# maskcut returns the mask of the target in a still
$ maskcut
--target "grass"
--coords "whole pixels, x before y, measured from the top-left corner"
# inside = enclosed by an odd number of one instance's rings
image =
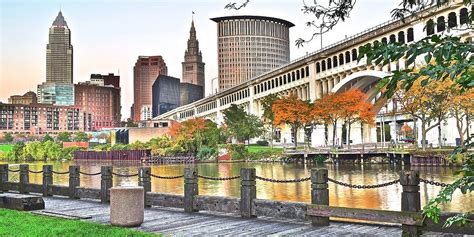
[[[250,153],[257,153],[263,151],[283,151],[283,148],[279,147],[274,147],[273,149],[270,145],[266,146],[260,146],[255,144],[251,144],[247,146],[247,150],[248,149]]]
[[[30,213],[4,209],[0,209],[0,236],[88,236],[138,236],[158,236],[150,233],[141,232],[125,228],[116,227],[83,221],[77,220],[70,220],[58,218],[41,216],[35,215]]]
[[[13,146],[12,144],[0,144],[0,151],[5,152],[5,153],[12,150]]]

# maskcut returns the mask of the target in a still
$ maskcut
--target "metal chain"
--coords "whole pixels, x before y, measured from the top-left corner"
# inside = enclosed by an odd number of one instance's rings
[[[40,171],[36,171],[28,170],[29,173],[38,174],[43,173],[43,172],[41,169]]]
[[[435,181],[433,180],[428,180],[420,178],[420,182],[421,182],[432,185],[443,187],[445,187],[449,186],[449,184]]]
[[[350,184],[342,182],[329,178],[328,177],[328,181],[335,183],[335,184],[351,188],[362,189],[368,189],[379,188],[388,186],[399,183],[401,179],[397,179],[389,182],[379,184],[369,185],[358,185]]]
[[[80,174],[90,176],[100,175],[101,173],[102,172],[93,173],[79,172]]]
[[[64,175],[65,174],[69,174],[69,171],[62,172],[52,171],[53,174]]]
[[[183,176],[185,175],[171,176],[162,176],[150,174],[150,176],[155,178],[162,179],[177,179],[185,177]]]
[[[311,177],[299,178],[300,179],[286,180],[281,180],[268,178],[257,176],[256,175],[256,179],[268,182],[279,183],[290,183],[303,182],[308,181],[312,178]]]
[[[212,177],[200,175],[197,176],[200,178],[206,179],[209,180],[220,181],[224,181],[238,179],[242,176],[238,176],[224,177]]]
[[[112,176],[113,175],[120,177],[131,177],[138,176],[138,173],[134,174],[121,174],[112,172]]]
[[[21,170],[17,169],[19,170],[14,170],[8,169],[9,172],[19,172]]]

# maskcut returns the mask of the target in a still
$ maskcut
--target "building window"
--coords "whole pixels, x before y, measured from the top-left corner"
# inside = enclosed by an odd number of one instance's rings
[[[333,67],[337,67],[338,65],[337,60],[338,62],[337,56],[333,56]]]
[[[357,59],[357,50],[356,49],[352,49],[352,61],[356,61]]]
[[[467,24],[468,22],[469,15],[468,12],[467,8],[462,8],[460,11],[460,25]]]
[[[427,21],[426,28],[427,36],[429,36],[433,34],[434,34],[434,21],[430,19],[430,20]]]
[[[331,58],[328,58],[327,61],[327,68],[330,69],[332,68],[332,63]]]
[[[398,42],[399,42],[403,44],[405,43],[405,33],[404,31],[400,31],[398,34]]]
[[[437,32],[441,32],[445,30],[446,26],[445,24],[445,20],[444,16],[440,16],[442,17],[438,17],[437,20]]]
[[[409,28],[407,31],[407,42],[412,42],[414,39],[414,33],[413,28]]]
[[[349,63],[351,61],[350,57],[350,53],[351,52],[347,51],[345,53],[345,63]]]
[[[344,63],[344,56],[341,52],[339,55],[339,65],[345,64]]]
[[[322,62],[321,60],[322,70],[323,71],[327,70],[326,69],[326,64],[324,59]]]
[[[396,41],[396,37],[393,33],[391,36],[390,34],[389,41],[391,43],[395,43]]]
[[[449,28],[453,28],[457,26],[457,17],[455,12],[451,12],[450,14],[449,12],[448,19],[448,26]]]
[[[321,69],[320,66],[320,62],[317,62],[316,65],[316,73],[320,73]]]

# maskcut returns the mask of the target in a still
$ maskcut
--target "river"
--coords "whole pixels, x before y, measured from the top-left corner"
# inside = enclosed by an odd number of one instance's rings
[[[352,189],[329,183],[330,197],[330,205],[334,206],[364,208],[387,210],[400,210],[402,188],[399,184],[376,189]],[[200,175],[218,177],[239,176],[240,168],[249,167],[256,168],[256,175],[276,179],[295,179],[309,176],[312,166],[300,164],[258,163],[205,163],[196,165]],[[338,165],[326,164],[329,173],[329,177],[344,182],[354,184],[375,184],[388,182],[399,178],[400,169],[409,169],[410,167],[395,166],[387,164],[344,164]],[[296,183],[270,183],[257,180],[257,198],[289,201],[310,202],[310,182]],[[69,161],[71,162],[37,162],[29,163],[31,170],[41,170],[43,164],[53,164],[53,171],[67,171],[69,165],[81,165],[81,171],[91,173],[100,172],[100,165],[113,165],[114,172],[122,174],[135,174],[142,164],[138,163],[82,162]],[[199,179],[199,193],[203,195],[226,196],[240,197],[240,180],[224,181],[216,181]],[[455,179],[454,172],[459,168],[447,167],[411,167],[420,171],[421,178],[447,183],[451,182]],[[474,200],[472,194],[463,195],[457,190],[451,202],[441,207],[442,211],[465,211],[474,209]],[[183,179],[164,180],[152,178],[152,192],[183,194]],[[151,165],[152,174],[163,176],[181,175],[186,165],[178,165]],[[421,183],[420,188],[422,207],[429,198],[435,197],[441,188],[436,186]],[[87,176],[81,175],[81,186],[87,187],[100,188],[100,176]],[[137,177],[113,177],[114,186],[121,185],[137,185]],[[58,175],[54,174],[53,179],[55,184],[68,185],[68,175]],[[40,184],[42,180],[42,174],[30,174],[30,182]],[[18,181],[18,173],[10,173],[10,180]],[[10,169],[17,169],[18,164],[10,163]]]

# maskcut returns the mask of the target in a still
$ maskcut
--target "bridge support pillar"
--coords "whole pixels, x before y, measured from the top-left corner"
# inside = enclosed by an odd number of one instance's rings
[[[147,192],[151,192],[151,178],[150,176],[151,172],[151,168],[149,167],[140,167],[139,171],[138,185],[143,187],[144,189],[144,203],[145,207],[151,207],[151,205],[148,205],[147,202],[146,196]]]
[[[189,213],[191,212],[195,212],[199,211],[194,208],[194,200],[196,195],[198,195],[198,170],[195,168],[185,168],[184,173],[184,211]]]
[[[112,166],[102,166],[101,169],[101,189],[100,193],[101,203],[108,203],[110,200],[110,188],[112,188]]]
[[[28,193],[26,190],[26,184],[29,183],[29,165],[27,164],[21,164],[19,167],[20,172],[19,175],[19,193]]]
[[[420,197],[420,192],[419,194],[420,187],[419,185],[420,181],[419,176],[419,172],[414,170],[408,171],[401,171],[400,176],[400,183],[402,186],[403,190],[401,198],[402,198],[401,203],[401,210],[403,211],[416,212],[420,212],[421,208]],[[402,236],[418,236],[421,234],[421,230],[419,226],[402,225]]]
[[[256,199],[256,172],[255,168],[243,168],[240,170],[241,182],[241,194],[240,207],[241,217],[249,218],[256,217],[253,212],[253,200]]]
[[[0,167],[0,193],[3,193],[4,191],[8,191],[5,186],[4,183],[8,181],[8,164],[1,164]]]
[[[52,196],[51,192],[50,194],[49,191],[49,186],[53,184],[53,177],[52,172],[53,166],[51,165],[43,165],[43,181],[42,185],[43,191],[43,196]]]
[[[78,194],[77,196],[76,188],[80,186],[80,166],[69,166],[69,198],[74,199],[79,199]]]
[[[311,203],[321,205],[329,205],[329,201],[328,178],[328,173],[327,169],[311,169]],[[329,217],[311,217],[313,227],[314,226],[325,226],[329,225]]]

